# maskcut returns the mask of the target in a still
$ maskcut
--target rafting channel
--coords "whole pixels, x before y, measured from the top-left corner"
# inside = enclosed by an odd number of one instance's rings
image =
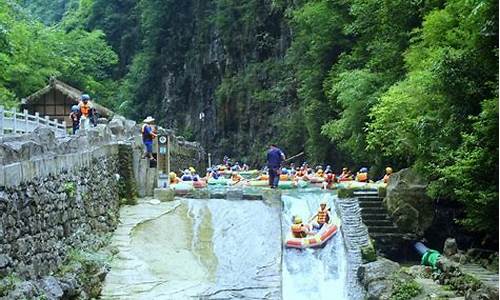
[[[150,198],[140,199],[137,205],[121,207],[120,224],[112,238],[111,247],[116,247],[117,253],[111,262],[111,269],[105,280],[101,299],[337,299],[362,299],[362,295],[350,294],[348,264],[348,255],[340,231],[321,248],[301,250],[284,248],[283,242],[293,216],[297,214],[306,219],[316,211],[322,198],[326,197],[332,210],[332,215],[336,215],[335,205],[336,195],[316,188],[288,190],[281,193],[267,189],[243,189],[231,187],[216,191],[209,187],[210,196],[197,198],[177,197],[172,202],[163,202]]]

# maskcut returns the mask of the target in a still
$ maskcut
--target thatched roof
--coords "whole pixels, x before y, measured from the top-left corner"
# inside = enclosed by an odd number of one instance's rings
[[[49,84],[21,101],[23,106],[27,105],[31,105],[35,103],[39,100],[41,96],[49,92],[53,89],[60,91],[64,95],[71,99],[77,105],[83,92],[65,83],[54,78],[51,78]],[[99,114],[104,117],[110,117],[114,115],[114,112],[92,100],[92,104]]]

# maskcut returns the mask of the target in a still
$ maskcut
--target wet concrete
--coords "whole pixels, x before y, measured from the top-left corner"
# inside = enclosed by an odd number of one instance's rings
[[[248,200],[198,199],[178,199],[172,202],[161,203],[150,199],[141,199],[137,205],[122,207],[120,220],[121,224],[115,233],[112,244],[118,248],[119,253],[112,262],[111,270],[106,279],[101,299],[231,299],[235,298],[268,299],[281,299],[281,206],[275,203],[271,205],[265,201]]]

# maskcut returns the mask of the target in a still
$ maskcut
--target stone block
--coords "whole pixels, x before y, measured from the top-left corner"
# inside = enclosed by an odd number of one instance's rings
[[[168,201],[173,201],[175,197],[175,191],[172,190],[168,188],[155,188],[154,191],[154,198],[159,200],[163,202]]]
[[[34,161],[31,160],[27,160],[22,162],[21,161],[23,182],[28,182],[32,180],[36,177],[37,174]]]
[[[8,165],[4,166],[5,178],[5,186],[10,187],[18,186],[22,181],[22,167],[21,163],[15,163]]]
[[[0,165],[0,187],[5,186],[5,177],[4,166],[2,165]]]

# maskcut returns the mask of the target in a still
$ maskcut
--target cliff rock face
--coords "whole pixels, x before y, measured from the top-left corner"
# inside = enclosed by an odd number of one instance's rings
[[[131,68],[130,83],[133,98],[128,100],[134,108],[131,114],[138,119],[146,115],[155,115],[161,126],[173,129],[188,140],[197,140],[209,152],[215,153],[214,157],[224,154],[222,149],[228,149],[229,154],[250,162],[262,161],[266,144],[274,140],[284,120],[290,117],[291,105],[286,96],[280,95],[282,105],[276,105],[278,94],[269,92],[274,83],[282,78],[283,58],[290,43],[290,31],[284,17],[284,11],[275,7],[270,1],[258,0],[240,4],[219,0],[204,1],[200,0],[186,1],[170,1],[166,3],[155,1],[144,1],[140,6],[143,17],[139,25],[144,45]]]

